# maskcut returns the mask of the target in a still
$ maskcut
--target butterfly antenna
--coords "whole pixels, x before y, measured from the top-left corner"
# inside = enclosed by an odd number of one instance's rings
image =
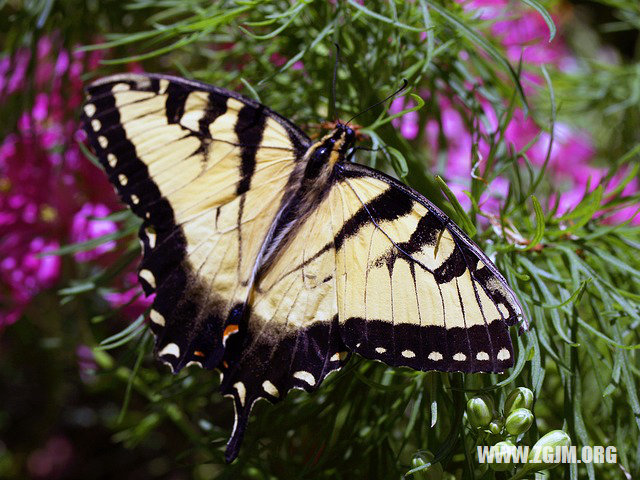
[[[406,89],[408,85],[407,79],[403,79],[403,85],[397,90],[393,93],[382,100],[367,108],[363,111],[357,114],[350,119],[346,123],[347,125],[356,118],[361,115],[380,105],[384,103],[388,100],[394,97]]]
[[[338,122],[338,117],[336,109],[336,90],[337,76],[337,72],[339,61],[340,48],[338,44],[334,43],[336,49],[335,52],[335,59],[333,72],[331,93],[330,116],[332,113],[334,121]]]

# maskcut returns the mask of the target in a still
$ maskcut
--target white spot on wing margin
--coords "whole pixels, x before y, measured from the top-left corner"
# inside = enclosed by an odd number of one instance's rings
[[[96,106],[92,103],[88,103],[84,106],[84,110],[85,114],[89,117],[92,117],[96,112]]]
[[[477,360],[484,361],[490,360],[490,358],[487,352],[482,351],[477,353],[476,358]]]
[[[170,355],[177,357],[179,357],[180,353],[180,349],[178,345],[174,343],[168,343],[158,354],[159,356]]]
[[[275,397],[279,397],[279,392],[277,388],[269,380],[265,380],[262,385],[263,388],[265,392]]]
[[[433,361],[439,361],[443,359],[443,357],[441,353],[439,352],[433,351],[428,355],[428,359],[429,359]]]
[[[144,269],[139,272],[139,277],[145,280],[152,288],[156,288],[156,280],[153,274],[150,270],[146,269]]]
[[[292,376],[303,381],[307,383],[312,386],[315,385],[315,378],[310,372],[306,371],[296,371]]]
[[[507,360],[511,357],[511,355],[509,351],[505,348],[503,348],[498,352],[497,357],[497,359],[502,361]]]
[[[244,383],[240,382],[236,382],[233,386],[236,390],[238,393],[239,400],[241,405],[244,406],[246,395],[246,389]]]

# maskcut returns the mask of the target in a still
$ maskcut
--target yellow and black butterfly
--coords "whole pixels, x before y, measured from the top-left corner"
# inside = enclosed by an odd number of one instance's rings
[[[516,296],[492,262],[454,223],[422,195],[379,171],[349,161],[356,134],[347,124],[338,123],[333,131],[315,143],[287,119],[259,103],[231,91],[176,77],[148,74],[125,74],[108,77],[90,84],[82,118],[92,146],[123,201],[144,221],[139,232],[144,254],[137,274],[146,294],[156,293],[150,317],[158,357],[175,372],[190,364],[221,371],[221,392],[233,398],[236,416],[226,455],[228,462],[237,456],[253,403],[260,398],[278,402],[294,387],[313,392],[329,373],[342,367],[354,352],[370,359],[426,371],[500,372],[513,365],[513,351],[508,328],[524,315]]]

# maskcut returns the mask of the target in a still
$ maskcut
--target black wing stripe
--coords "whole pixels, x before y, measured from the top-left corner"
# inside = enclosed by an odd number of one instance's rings
[[[249,190],[251,182],[256,166],[256,156],[258,148],[255,146],[260,144],[265,126],[266,118],[263,110],[245,106],[239,111],[235,130],[241,149],[241,163],[240,167],[241,177],[235,192],[239,195]]]
[[[166,117],[169,124],[174,124],[179,123],[185,112],[185,106],[187,98],[192,90],[184,88],[183,86],[177,83],[171,82],[166,91],[167,98],[165,104]]]
[[[100,161],[115,186],[123,201],[130,205],[136,214],[145,219],[145,213],[149,213],[151,223],[159,230],[172,230],[175,226],[173,210],[167,201],[163,199],[157,186],[151,179],[146,165],[139,159],[134,145],[127,137],[121,124],[119,111],[115,106],[115,98],[111,95],[105,95],[98,99],[92,99],[98,111],[111,109],[108,119],[108,124],[112,127],[106,149],[99,142],[99,135],[95,134],[90,124],[91,120],[85,116],[83,118],[85,129],[89,136],[90,142]],[[109,162],[108,154],[116,152],[119,166],[117,172]],[[127,183],[123,186],[119,179],[120,174],[127,176]],[[138,204],[133,203],[132,194],[137,195],[140,200]],[[117,150],[109,147],[112,141],[118,145]],[[147,209],[151,204],[153,204],[152,208]],[[93,93],[90,87],[89,94]]]
[[[360,207],[355,214],[345,221],[334,239],[335,248],[339,250],[346,239],[357,234],[360,229],[371,221],[372,217],[377,222],[393,220],[410,213],[413,203],[411,199],[392,188],[391,188]]]
[[[340,174],[346,178],[372,177],[385,183],[424,206],[433,215],[440,220],[441,224],[449,231],[457,246],[463,252],[469,251],[485,265],[480,269],[476,269],[469,266],[470,270],[476,274],[476,279],[491,298],[497,300],[508,309],[511,304],[501,291],[487,288],[488,280],[494,277],[504,288],[509,289],[509,294],[514,305],[518,306],[518,311],[510,308],[510,315],[503,318],[511,325],[516,324],[520,318],[526,328],[527,322],[522,307],[519,303],[517,297],[510,291],[507,281],[479,247],[474,243],[454,224],[448,218],[445,214],[436,207],[426,198],[395,179],[383,173],[365,166],[353,163],[340,164]],[[440,274],[444,274],[455,268],[449,265]]]
[[[262,108],[265,114],[277,121],[288,132],[291,142],[295,147],[297,152],[296,157],[300,159],[311,143],[310,139],[305,133],[283,116],[264,106],[252,99],[232,91],[213,86],[209,84],[170,75],[146,73],[144,74],[127,74],[115,75],[98,80],[91,85],[91,101],[98,99],[103,95],[110,95],[112,86],[120,83],[124,83],[134,90],[161,93],[161,82],[166,81],[169,85],[174,84],[188,90],[199,90],[233,98],[256,109]]]

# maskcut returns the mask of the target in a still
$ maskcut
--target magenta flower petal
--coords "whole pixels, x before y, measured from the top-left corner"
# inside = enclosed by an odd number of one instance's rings
[[[67,51],[63,49],[59,54],[56,62],[54,71],[56,76],[59,77],[63,75],[67,70],[69,66],[70,62],[69,55]]]
[[[73,242],[79,243],[91,240],[113,233],[117,231],[117,223],[107,220],[101,220],[96,218],[108,216],[111,212],[104,204],[85,204],[81,209],[73,218],[71,234]],[[77,252],[74,257],[79,261],[84,262],[93,260],[106,252],[113,250],[116,245],[116,241],[108,241],[89,251]]]
[[[116,231],[113,222],[90,220],[90,214],[104,216],[112,210],[105,205],[118,203],[107,181],[98,169],[82,159],[75,137],[78,130],[77,109],[82,100],[80,76],[84,70],[84,58],[96,63],[102,55],[98,52],[74,57],[76,78],[71,76],[69,52],[59,48],[59,43],[54,36],[42,36],[35,52],[35,72],[31,73],[37,88],[32,108],[22,112],[12,134],[0,141],[0,226],[5,235],[0,235],[0,328],[12,323],[27,312],[34,297],[57,283],[61,274],[61,257],[46,253],[74,240],[74,235],[87,239]],[[23,89],[32,53],[23,48],[13,55],[0,57],[0,101]],[[72,229],[75,217],[87,204],[95,207],[89,214],[82,212],[84,229]],[[115,247],[112,242],[101,247],[98,253]],[[94,202],[100,197],[100,206]]]
[[[124,290],[117,292],[110,292],[105,294],[105,299],[115,308],[120,308],[124,307],[124,311],[128,318],[135,318],[144,313],[151,305],[155,297],[155,294],[145,297],[139,284],[135,273],[129,272],[124,278],[125,285]]]
[[[49,438],[43,447],[31,453],[27,459],[27,469],[31,478],[40,479],[46,479],[63,478],[74,459],[75,453],[72,443],[65,437],[60,435]]]
[[[502,205],[508,194],[509,188],[509,184],[508,180],[502,177],[496,177],[491,183],[485,192],[481,195],[479,203],[481,209],[487,213],[498,214]]]
[[[49,97],[44,93],[39,93],[36,97],[33,108],[32,112],[32,116],[35,121],[42,122],[47,117],[48,111],[48,103]]]
[[[471,207],[471,201],[468,196],[464,192],[465,190],[469,191],[469,186],[461,183],[453,182],[447,182],[447,185],[454,195],[464,210],[468,211]]]
[[[13,72],[8,81],[7,93],[12,93],[24,87],[25,76],[31,55],[29,50],[23,49],[16,52],[14,59]]]
[[[404,106],[404,97],[396,97],[391,103],[389,107],[389,111],[390,115],[394,115],[397,114],[403,110]],[[394,119],[394,121],[395,121],[399,119]]]
[[[610,215],[607,215],[604,220],[606,224],[619,224],[624,222],[629,221],[631,225],[638,226],[640,225],[640,206],[636,205],[625,207],[615,211],[615,212]]]

